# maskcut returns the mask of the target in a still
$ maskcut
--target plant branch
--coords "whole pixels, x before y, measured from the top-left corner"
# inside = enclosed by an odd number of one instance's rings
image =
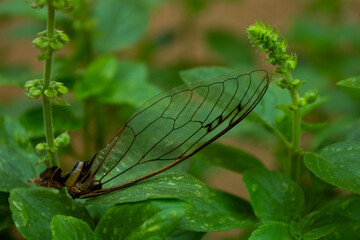
[[[51,104],[50,98],[43,94],[42,93],[43,109],[44,122],[46,141],[50,150],[49,152],[50,158],[50,166],[59,166],[59,162],[57,152],[52,150],[56,148],[54,142],[54,135],[52,115]],[[52,4],[52,1],[49,1],[47,5],[48,12],[47,21],[47,35],[48,39],[53,39],[55,30],[55,10]],[[51,48],[49,48],[49,56],[45,59],[44,70],[43,86],[44,90],[48,89],[50,85],[51,79],[52,64],[53,52]]]

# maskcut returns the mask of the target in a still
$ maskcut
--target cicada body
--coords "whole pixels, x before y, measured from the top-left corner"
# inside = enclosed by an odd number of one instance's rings
[[[133,115],[119,132],[96,154],[90,162],[78,162],[70,173],[63,173],[59,167],[47,168],[40,176],[32,179],[38,186],[46,186],[54,188],[67,187],[69,194],[74,198],[87,198],[101,195],[124,188],[165,171],[187,159],[224,134],[244,119],[255,107],[264,95],[270,83],[270,74],[264,70],[256,70],[248,72],[235,72],[207,80],[195,82],[175,88],[159,95],[146,103]]]

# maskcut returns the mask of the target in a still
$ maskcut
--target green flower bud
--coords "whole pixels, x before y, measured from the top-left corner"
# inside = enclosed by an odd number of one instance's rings
[[[298,110],[298,106],[297,106],[293,104],[289,104],[288,107],[290,110],[294,111]]]
[[[54,7],[59,9],[60,8],[64,7],[65,5],[65,1],[63,0],[53,0],[52,4]]]
[[[33,100],[37,98],[37,97],[32,96],[29,92],[25,92],[25,96],[30,99]]]
[[[298,79],[295,79],[290,82],[290,83],[293,87],[297,88],[301,83],[302,82]]]
[[[32,42],[36,48],[41,49],[46,49],[49,45],[49,41],[47,37],[38,37],[36,38],[35,38]]]
[[[279,52],[281,53],[285,53],[286,51],[286,46],[282,46],[280,47],[279,48]]]
[[[68,92],[68,88],[64,86],[58,86],[57,85],[56,90],[63,95],[67,93]]]
[[[47,30],[44,31],[40,32],[37,34],[40,36],[46,36],[47,34]]]
[[[292,60],[288,60],[286,63],[286,65],[287,69],[292,70],[296,68],[296,61]]]
[[[65,132],[63,133],[57,137],[56,138],[54,141],[55,146],[58,147],[64,147],[70,144],[70,137],[67,132]]]
[[[284,78],[277,78],[276,80],[276,84],[283,89],[287,88],[288,84],[287,80]]]
[[[63,46],[63,44],[59,41],[56,39],[52,41],[51,40],[50,47],[55,51],[56,51],[60,50]]]
[[[59,86],[62,86],[63,84],[63,83],[55,81],[51,81],[50,83],[50,87],[55,88]]]
[[[281,105],[277,105],[273,108],[278,109],[286,113],[288,113],[290,109],[289,110],[289,106],[284,104],[279,104]]]
[[[64,32],[60,31],[56,32],[58,33],[56,37],[60,42],[65,43],[70,41],[69,37]]]
[[[318,91],[315,89],[307,91],[304,95],[305,100],[306,98],[307,103],[311,104],[312,103],[316,101],[318,97]]]
[[[306,99],[301,97],[300,99],[299,97],[299,104],[302,108],[303,107],[307,105],[307,103]]]
[[[280,68],[279,66],[276,70],[276,73],[280,74],[284,74],[286,71],[286,69],[285,68],[280,66]]]
[[[29,90],[29,92],[32,96],[37,97],[41,95],[41,89],[40,89],[37,87],[31,87]]]
[[[57,95],[57,91],[53,88],[49,88],[45,90],[44,93],[47,97],[52,98],[56,97]]]
[[[35,80],[29,80],[25,83],[25,87],[28,88],[30,88],[34,86],[35,86],[36,82]]]
[[[46,149],[47,145],[46,143],[40,143],[36,145],[36,151],[39,153],[41,153]]]
[[[51,158],[52,157],[48,154],[45,155],[40,157],[39,160],[35,165],[38,165],[46,161],[49,161]]]
[[[70,105],[65,99],[61,98],[57,98],[56,97],[55,102],[57,105],[65,106],[69,106]]]
[[[46,0],[30,0],[32,1],[27,1],[28,5],[33,8],[41,8],[46,4]]]

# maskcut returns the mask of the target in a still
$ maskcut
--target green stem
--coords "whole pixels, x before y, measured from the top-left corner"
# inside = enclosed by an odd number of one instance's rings
[[[45,131],[46,141],[48,146],[51,150],[48,152],[50,156],[50,162],[51,166],[59,166],[59,162],[57,152],[50,151],[55,148],[54,141],[54,135],[52,115],[50,99],[44,94],[42,95],[43,105],[43,111]],[[52,1],[50,0],[47,5],[48,10],[47,23],[47,35],[48,39],[52,39],[54,37],[55,27],[55,11],[52,5]],[[44,71],[43,88],[44,90],[48,88],[50,84],[51,80],[52,61],[53,55],[52,51],[49,47],[49,54],[48,58],[46,58],[44,66]]]
[[[293,87],[289,89],[292,102],[292,104],[297,107],[296,108],[293,112],[292,121],[292,146],[290,155],[291,157],[290,161],[292,162],[288,165],[290,165],[290,169],[289,169],[293,179],[298,183],[300,171],[300,148],[301,126],[301,118],[299,102],[298,96],[296,88]],[[288,81],[291,82],[294,81],[290,72],[288,72],[285,74]]]

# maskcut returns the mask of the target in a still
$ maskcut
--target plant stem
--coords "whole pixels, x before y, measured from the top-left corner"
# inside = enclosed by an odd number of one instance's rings
[[[294,179],[297,183],[299,179],[300,169],[300,154],[299,156],[300,148],[301,126],[301,118],[299,102],[298,95],[296,90],[297,89],[293,87],[289,89],[289,90],[292,102],[292,104],[297,107],[296,108],[293,112],[292,121],[292,146],[290,156],[290,163],[289,169],[293,180]],[[285,74],[288,81],[291,82],[293,81],[293,78],[290,72],[288,72]]]
[[[43,110],[44,122],[46,141],[50,149],[48,152],[50,156],[50,166],[59,166],[59,162],[57,153],[51,150],[55,148],[54,141],[54,135],[52,115],[51,104],[50,99],[44,94],[42,95],[43,105]],[[51,0],[47,4],[48,13],[47,20],[47,35],[48,39],[52,39],[54,37],[55,27],[55,11]],[[51,48],[49,48],[49,57],[45,59],[44,70],[43,89],[45,90],[49,87],[51,80],[52,61],[53,55]]]

